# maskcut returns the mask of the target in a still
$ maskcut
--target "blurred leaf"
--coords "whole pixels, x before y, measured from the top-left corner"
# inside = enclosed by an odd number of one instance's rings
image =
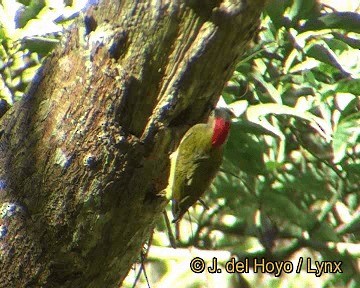
[[[346,171],[350,174],[353,174],[360,175],[360,163],[351,163],[353,164],[348,164],[343,166]]]
[[[248,102],[245,100],[238,100],[228,105],[230,109],[234,112],[235,116],[238,117],[243,114],[246,110],[248,106]]]
[[[351,47],[355,49],[360,49],[360,39],[353,38],[348,36],[340,33],[334,32],[332,33],[335,39],[339,39],[340,40]]]
[[[1,25],[0,23],[0,40],[5,40],[6,38],[6,33],[4,29]]]
[[[310,19],[314,17],[319,14],[319,12],[317,6],[318,5],[315,1],[303,0],[294,0],[293,3],[288,12],[289,17],[293,22],[297,24],[296,21],[300,20],[301,19]]]
[[[259,142],[254,140],[254,138],[250,135],[241,131],[241,125],[235,123],[232,128],[228,141],[225,148],[224,155],[225,159],[231,163],[240,170],[253,175],[263,174],[265,170],[264,162],[262,157],[264,150],[263,145]]]
[[[357,142],[359,138],[360,132],[360,112],[352,115],[343,119],[337,126],[334,132],[332,146],[334,155],[333,159],[334,163],[338,163],[345,157],[347,148],[354,146]]]
[[[359,96],[360,94],[360,79],[354,79],[351,81],[346,80],[348,79],[344,79],[337,82],[336,92],[338,92],[351,93],[351,94]]]
[[[64,4],[67,6],[72,6],[73,4],[73,0],[64,0]]]
[[[267,91],[268,92],[270,97],[272,98],[275,103],[277,103],[281,104],[282,102],[281,95],[273,85],[272,83],[265,81],[261,73],[265,73],[265,71],[263,71],[259,73],[257,72],[253,72],[253,78],[259,82]],[[258,61],[261,62],[266,68],[266,65],[262,62],[264,61]]]
[[[338,55],[339,55],[339,52],[343,52],[349,50],[350,50],[350,48],[348,44],[343,41],[333,38],[329,39],[323,39],[324,43],[326,43],[328,47]]]
[[[284,20],[283,15],[285,11],[285,8],[289,5],[290,1],[288,0],[283,0],[277,1],[271,0],[273,1],[268,1],[266,6],[265,9],[266,12],[269,16],[272,22],[277,30],[284,25]]]
[[[318,17],[317,19],[313,19],[309,20],[302,26],[300,30],[301,32],[310,30],[333,29],[343,29],[350,32],[360,33],[360,14],[353,12],[335,12],[333,13],[329,13],[323,16]]]
[[[23,28],[27,24],[29,20],[34,19],[45,6],[45,0],[33,0],[29,1],[28,5],[24,4],[26,5],[24,9],[20,10],[18,10],[16,17],[16,28]]]
[[[323,222],[322,222],[319,227],[314,230],[311,234],[311,239],[314,241],[332,241],[336,242],[340,240],[339,239],[334,229],[329,223]]]
[[[308,167],[301,175],[297,175],[298,171],[294,169],[293,171],[289,171],[289,173],[293,172],[295,175],[288,174],[284,180],[284,188],[287,192],[289,198],[293,199],[294,201],[298,201],[299,198],[303,198],[307,197],[319,199],[327,199],[329,195],[328,191],[324,189],[327,183],[327,179],[325,179],[323,174],[321,174],[315,169]]]
[[[279,115],[286,115],[295,117],[303,119],[309,121],[312,127],[318,131],[325,139],[330,139],[332,131],[328,124],[322,119],[313,115],[310,112],[304,111],[283,105],[268,103],[266,104],[262,104],[250,106],[247,110],[246,115],[248,120],[261,126],[262,126],[271,133],[281,138],[284,137],[281,131],[272,125],[262,117],[270,114]]]
[[[319,66],[320,62],[317,60],[313,58],[308,58],[304,61],[300,62],[300,63],[293,66],[289,71],[291,73],[303,72],[308,71],[314,68]]]
[[[304,229],[308,229],[313,223],[315,219],[303,211],[298,208],[287,196],[282,194],[283,193],[278,193],[270,191],[265,191],[261,196],[261,202],[263,205],[263,207],[269,214],[281,219],[287,220],[295,224]]]
[[[29,51],[37,53],[41,55],[46,55],[54,49],[55,47],[59,42],[59,40],[52,38],[54,39],[42,37],[32,37],[30,38],[26,38],[22,40],[22,43],[24,48],[29,50]]]
[[[348,116],[349,116],[355,111],[356,107],[359,103],[359,99],[354,95],[349,93],[337,93],[336,96],[335,101],[341,112],[339,119],[340,121]]]
[[[16,1],[26,6],[29,6],[31,1],[33,0],[18,0]]]
[[[340,61],[335,53],[334,54],[324,41],[321,44],[315,43],[310,44],[305,50],[306,51],[306,55],[326,64],[332,66],[345,74],[343,75],[346,77],[350,75],[347,71],[345,71],[340,63]]]

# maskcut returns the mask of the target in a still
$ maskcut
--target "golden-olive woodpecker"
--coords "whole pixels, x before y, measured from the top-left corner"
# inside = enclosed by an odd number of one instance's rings
[[[166,195],[167,199],[172,200],[172,212],[174,218],[172,222],[178,222],[190,207],[195,204],[209,187],[220,167],[223,155],[223,145],[228,137],[232,113],[226,108],[216,108],[211,114],[207,123],[196,124],[188,130],[182,139],[176,151],[170,155],[171,163],[170,172],[168,185],[166,189]]]

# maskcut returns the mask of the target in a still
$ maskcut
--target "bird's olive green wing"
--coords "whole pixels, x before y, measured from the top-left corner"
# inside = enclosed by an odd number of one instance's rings
[[[208,150],[211,146],[210,139],[211,137],[205,134],[209,133],[208,124],[197,124],[188,130],[188,131],[184,136],[176,151],[171,155],[171,166],[169,178],[169,187],[171,184],[171,199],[179,200],[184,194],[184,190],[187,180],[189,173],[190,175],[195,168],[194,165],[198,165],[197,160],[202,155],[204,154],[204,149]]]
[[[178,153],[176,156],[176,166],[174,178],[173,195],[173,212],[175,219],[180,219],[185,212],[195,203],[208,188],[215,175],[218,170],[221,163],[222,157],[221,149],[213,149],[211,145],[211,135],[203,135],[206,133],[212,133],[207,124],[197,124],[192,131],[190,130],[179,146]],[[202,135],[204,137],[198,137],[198,135]]]

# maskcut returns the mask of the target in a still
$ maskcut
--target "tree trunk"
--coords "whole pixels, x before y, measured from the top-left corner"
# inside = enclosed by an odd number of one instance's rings
[[[139,255],[142,246],[167,203],[165,199],[157,195],[167,184],[169,154],[188,127],[203,119],[220,94],[224,83],[229,79],[240,56],[256,29],[264,0],[212,1],[197,0],[185,1],[163,1],[103,0],[96,9],[92,8],[64,35],[62,43],[47,59],[35,78],[26,96],[0,119],[0,287],[117,287]]]

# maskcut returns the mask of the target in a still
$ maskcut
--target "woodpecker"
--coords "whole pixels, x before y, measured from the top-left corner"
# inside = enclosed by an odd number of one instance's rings
[[[195,204],[209,187],[220,167],[223,155],[223,147],[229,133],[232,112],[226,108],[216,108],[212,112],[207,123],[196,124],[188,130],[182,139],[176,151],[171,154],[170,158],[171,162],[169,180],[166,190],[166,198],[172,201],[172,205],[173,223],[178,222],[190,207]]]

